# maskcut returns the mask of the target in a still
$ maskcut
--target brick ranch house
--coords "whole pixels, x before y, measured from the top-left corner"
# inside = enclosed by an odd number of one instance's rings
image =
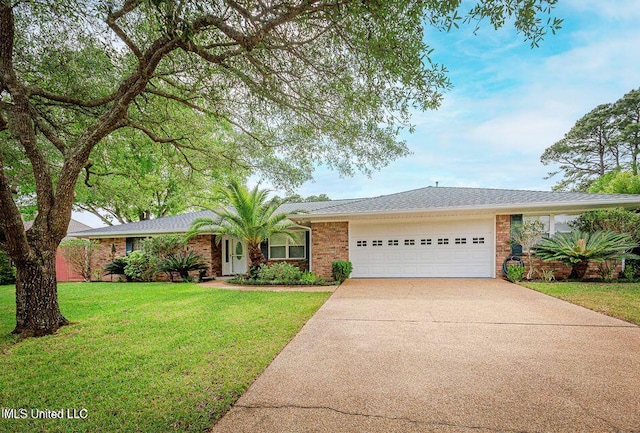
[[[640,195],[601,194],[467,188],[427,187],[419,189],[370,198],[304,203],[289,203],[281,206],[280,211],[285,212],[296,225],[295,240],[276,235],[263,245],[263,251],[270,262],[287,260],[302,265],[323,278],[330,278],[332,261],[349,259],[353,264],[352,278],[412,277],[503,278],[502,268],[505,258],[511,254],[510,233],[512,223],[534,219],[542,221],[549,235],[570,230],[568,223],[586,210],[617,207],[640,208]],[[73,233],[77,237],[96,239],[101,245],[93,267],[104,267],[114,256],[121,256],[139,247],[141,239],[154,235],[186,232],[194,218],[214,215],[205,211]],[[246,272],[248,264],[245,244],[235,239],[224,237],[218,241],[212,235],[199,235],[190,241],[189,247],[207,259],[209,276],[223,276]],[[566,277],[570,270],[563,265],[551,263],[543,266],[556,270],[556,278]]]

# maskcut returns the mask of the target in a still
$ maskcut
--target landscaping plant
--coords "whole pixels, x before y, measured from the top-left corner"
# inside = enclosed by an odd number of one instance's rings
[[[332,263],[332,277],[340,283],[344,282],[350,275],[352,271],[352,263],[349,261],[336,261]]]
[[[69,239],[61,242],[60,248],[65,259],[69,264],[72,270],[76,273],[82,276],[85,282],[90,282],[93,274],[91,266],[92,258],[98,246],[98,242],[94,240],[80,239]]]
[[[558,233],[550,238],[545,238],[540,241],[536,249],[535,256],[545,261],[559,261],[572,268],[569,278],[583,279],[586,273],[589,262],[603,262],[607,260],[617,260],[625,258],[639,258],[634,254],[629,252],[638,245],[629,234],[620,234],[609,231],[598,231],[594,233],[589,233],[578,231],[573,231],[569,233]]]
[[[507,279],[512,282],[516,283],[523,280],[525,271],[525,267],[519,264],[513,264],[507,265]]]
[[[526,277],[529,281],[532,279],[535,272],[535,267],[533,258],[533,254],[536,246],[540,241],[546,232],[543,221],[538,220],[534,220],[530,221],[525,221],[513,226],[511,233],[511,243],[520,245],[522,248],[522,252],[526,259],[528,270]]]
[[[125,258],[126,264],[124,269],[125,275],[133,280],[149,282],[154,281],[158,271],[158,266],[157,259],[153,256],[141,250],[131,251]]]
[[[177,253],[169,255],[161,261],[159,268],[162,271],[169,273],[172,281],[173,281],[173,273],[179,274],[183,282],[189,282],[191,279],[189,275],[189,271],[204,270],[208,268],[208,266],[202,256],[193,251],[178,251]]]
[[[272,280],[293,282],[300,281],[304,272],[297,267],[285,262],[279,262],[268,266],[266,264],[262,264],[257,271],[256,279],[266,281],[274,281]]]
[[[261,248],[262,242],[277,234],[289,235],[293,225],[287,218],[286,213],[276,212],[281,203],[277,200],[268,198],[269,190],[262,190],[257,186],[250,190],[233,180],[227,187],[219,188],[217,192],[222,200],[231,206],[213,210],[217,218],[204,217],[196,219],[192,224],[189,236],[191,237],[201,233],[212,233],[216,235],[216,239],[219,243],[223,235],[236,238],[247,243],[247,247],[251,264],[249,272],[251,277],[255,277],[261,265],[267,263]]]

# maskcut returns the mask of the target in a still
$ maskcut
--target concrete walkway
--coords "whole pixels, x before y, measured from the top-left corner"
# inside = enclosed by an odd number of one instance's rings
[[[240,399],[230,412],[213,427],[212,432],[601,432],[640,432],[640,328],[500,280],[464,280],[409,279],[405,280],[350,280],[341,286]]]

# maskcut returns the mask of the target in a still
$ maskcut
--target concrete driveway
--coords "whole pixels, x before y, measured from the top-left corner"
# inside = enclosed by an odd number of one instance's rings
[[[405,279],[401,280],[350,280],[341,286],[240,399],[230,412],[213,427],[214,432],[640,432],[640,328],[500,280]]]

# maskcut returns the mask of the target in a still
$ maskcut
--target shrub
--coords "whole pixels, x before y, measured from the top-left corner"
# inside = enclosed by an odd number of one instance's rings
[[[163,259],[185,248],[186,244],[185,238],[183,236],[175,234],[165,234],[147,238],[142,240],[142,250],[148,254],[156,257],[159,259]]]
[[[615,270],[618,264],[618,261],[603,261],[598,264],[598,275],[602,280],[607,281],[613,281],[614,277]]]
[[[178,253],[169,255],[160,262],[160,271],[168,272],[173,280],[173,274],[174,272],[179,274],[183,282],[194,281],[189,275],[189,271],[202,270],[209,268],[202,256],[192,251],[185,252],[180,251]]]
[[[65,259],[74,272],[82,276],[85,282],[91,281],[93,273],[91,267],[92,258],[98,246],[98,242],[97,241],[82,239],[70,239],[62,242],[61,241],[60,248]]]
[[[625,258],[639,258],[635,255],[628,252],[637,246],[631,236],[627,234],[620,234],[609,231],[600,231],[593,233],[587,233],[579,231],[574,231],[570,233],[558,233],[551,237],[542,239],[538,245],[535,255],[545,261],[559,261],[572,268],[570,278],[583,279],[590,261],[603,262],[607,260],[615,260]]]
[[[548,282],[555,280],[555,278],[554,271],[550,269],[544,269],[540,272],[540,276],[543,281]]]
[[[535,269],[535,263],[533,259],[533,254],[535,247],[542,238],[545,232],[544,224],[540,220],[527,221],[513,225],[511,231],[511,243],[522,246],[522,252],[526,259],[528,267],[527,278],[530,280],[537,271]]]
[[[324,283],[324,280],[313,273],[307,271],[302,274],[302,275],[300,279],[300,283],[305,284],[313,285],[316,284],[320,284]]]
[[[15,283],[15,267],[13,266],[9,257],[6,253],[0,251],[0,285],[13,284]]]
[[[628,261],[625,263],[625,267],[623,273],[622,273],[624,278],[631,281],[635,279],[637,274],[638,268],[635,261]]]
[[[580,215],[577,219],[570,223],[571,227],[577,230],[589,233],[594,233],[600,231],[611,231],[622,234],[625,233],[630,235],[636,243],[640,243],[640,214],[633,211],[621,208],[614,209],[605,209],[588,211]]]
[[[507,267],[507,279],[512,282],[516,283],[520,281],[524,278],[525,271],[525,267],[519,264],[509,264]]]
[[[268,266],[264,264],[260,265],[257,272],[257,280],[270,281],[276,280],[292,282],[300,280],[303,274],[303,272],[297,267],[285,262],[279,262]]]
[[[337,281],[341,283],[345,281],[350,275],[352,271],[352,263],[349,261],[336,261],[332,263],[332,277]]]
[[[125,259],[126,263],[124,270],[126,276],[138,281],[148,281],[146,282],[154,281],[156,275],[158,271],[157,260],[155,257],[142,251],[139,250],[133,251],[128,254]]]
[[[115,259],[106,265],[104,270],[106,275],[125,275],[125,268],[127,264],[126,257],[120,257]]]

